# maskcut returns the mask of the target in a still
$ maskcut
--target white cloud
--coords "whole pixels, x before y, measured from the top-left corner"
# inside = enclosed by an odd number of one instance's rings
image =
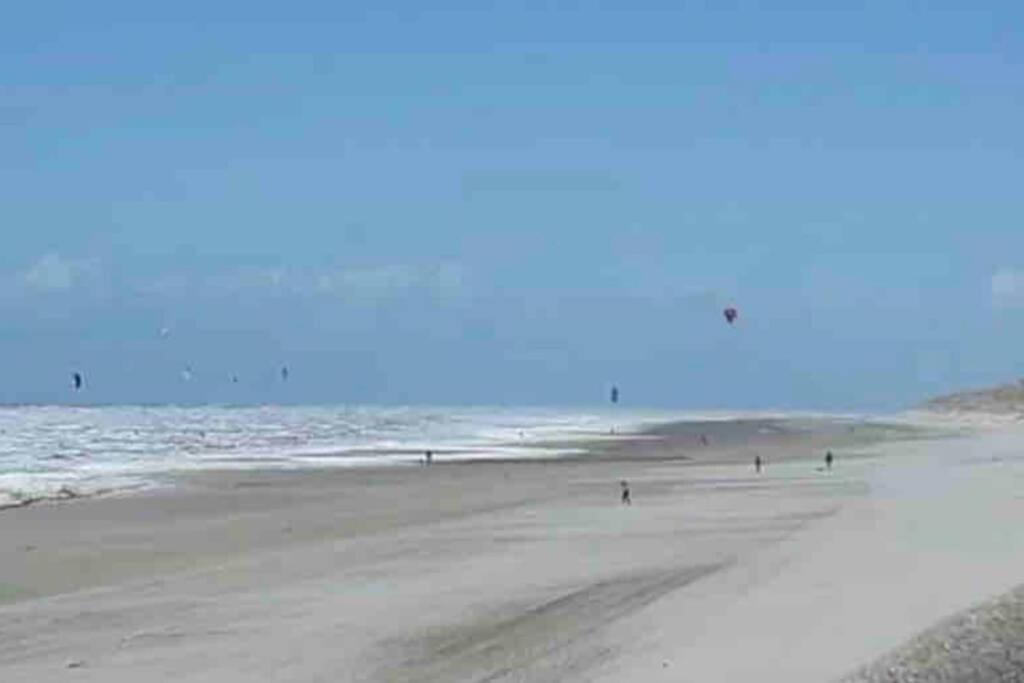
[[[360,299],[380,300],[408,294],[423,293],[445,299],[459,296],[465,292],[467,276],[465,268],[457,263],[441,263],[436,265],[388,265],[364,268],[352,268],[339,271],[332,280],[340,295]]]
[[[1003,268],[994,273],[991,279],[991,293],[993,305],[1001,307],[1024,306],[1024,270],[1008,268]]]
[[[185,296],[190,293],[193,283],[189,278],[181,274],[169,274],[141,285],[138,291],[144,294],[165,297],[174,297]]]
[[[444,263],[437,267],[436,274],[436,282],[439,293],[443,298],[456,297],[462,294],[466,291],[468,274],[465,268],[459,264],[453,263]]]
[[[21,283],[32,289],[40,291],[65,291],[73,288],[85,278],[95,274],[96,267],[94,263],[86,260],[68,259],[56,253],[47,253],[20,275]]]
[[[244,268],[217,273],[194,279],[172,274],[148,284],[142,291],[160,296],[175,296],[191,291],[196,294],[277,293],[300,296],[316,295],[337,297],[348,301],[375,302],[423,293],[443,299],[452,299],[463,295],[467,285],[467,271],[459,264],[446,262],[433,265],[388,264],[349,268],[326,269]]]
[[[286,270],[279,268],[242,268],[210,276],[203,280],[205,288],[215,292],[228,294],[247,291],[267,291],[280,290],[285,285],[289,278],[289,274]]]
[[[340,270],[331,277],[332,282],[341,294],[371,299],[386,298],[416,289],[422,284],[424,273],[414,267],[406,265],[386,265],[382,266]]]
[[[316,274],[312,279],[315,291],[335,295],[352,300],[379,301],[416,293],[425,293],[446,299],[458,296],[466,289],[466,271],[462,266],[452,263],[442,263],[437,265],[421,266],[398,264],[342,269]]]

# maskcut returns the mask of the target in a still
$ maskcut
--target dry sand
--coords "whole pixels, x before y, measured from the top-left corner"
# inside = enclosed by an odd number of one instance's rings
[[[811,421],[750,420],[743,423],[669,427],[628,443],[595,443],[587,456],[562,461],[469,463],[371,470],[218,473],[179,479],[175,488],[143,495],[31,506],[0,512],[0,681],[649,681],[834,680],[871,661],[941,618],[1012,587],[1024,577],[1024,537],[1011,522],[1021,516],[1021,432],[1005,430],[949,439],[917,438],[907,429]],[[618,480],[631,481],[634,506],[618,504]],[[825,447],[840,456],[834,472],[819,471]],[[755,451],[768,462],[760,477],[750,467]],[[699,446],[698,432],[710,434],[711,446]]]

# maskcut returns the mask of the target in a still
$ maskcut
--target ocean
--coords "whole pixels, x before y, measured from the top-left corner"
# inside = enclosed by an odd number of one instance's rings
[[[69,498],[141,489],[161,485],[161,474],[202,469],[249,468],[346,467],[419,464],[428,448],[435,453],[435,460],[556,457],[573,451],[570,443],[632,433],[653,424],[689,418],[676,412],[606,409],[387,407],[356,406],[170,407],[108,406],[102,407],[0,407],[0,507],[16,506],[39,500]],[[563,445],[552,449],[550,442]]]

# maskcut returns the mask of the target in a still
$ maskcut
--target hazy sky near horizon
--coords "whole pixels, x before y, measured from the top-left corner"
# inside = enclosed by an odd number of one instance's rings
[[[0,35],[0,402],[165,401],[600,404],[614,382],[628,404],[688,407],[892,408],[937,392],[1024,375],[1024,41],[1024,5],[1017,2],[449,2],[289,2],[262,9],[245,2],[97,2],[33,2],[8,9]],[[726,326],[720,310],[730,303],[741,309],[738,325]],[[86,374],[86,392],[71,394],[70,372]]]

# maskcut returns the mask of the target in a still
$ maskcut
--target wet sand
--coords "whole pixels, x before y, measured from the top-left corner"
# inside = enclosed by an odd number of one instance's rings
[[[909,473],[934,467],[929,452],[954,453],[968,443],[988,457],[983,438],[937,440],[907,428],[800,419],[664,426],[634,440],[593,442],[586,456],[544,461],[456,463],[358,470],[217,472],[180,478],[174,488],[141,495],[29,506],[0,512],[0,677],[11,680],[160,681],[466,681],[679,680],[766,680],[757,672],[774,672],[778,680],[827,680],[866,663],[939,618],[1011,584],[1018,566],[1008,562],[986,586],[956,587],[923,610],[913,589],[897,601],[884,582],[906,569],[899,561],[882,565],[866,587],[856,562],[899,536],[916,496],[899,487]],[[795,668],[778,643],[797,643],[836,595],[807,580],[818,569],[830,580],[859,587],[851,593],[846,633],[878,632],[853,644],[814,627],[829,660]],[[912,616],[873,630],[863,615],[908,607]],[[930,581],[955,583],[954,562],[942,564]],[[618,481],[630,481],[634,505],[620,505]],[[825,447],[839,456],[834,472],[820,471]],[[984,479],[978,490],[1012,508]],[[746,647],[746,667],[725,645]],[[764,474],[753,473],[755,452],[767,461]],[[969,536],[980,518],[954,531]],[[923,505],[944,503],[928,494]]]

